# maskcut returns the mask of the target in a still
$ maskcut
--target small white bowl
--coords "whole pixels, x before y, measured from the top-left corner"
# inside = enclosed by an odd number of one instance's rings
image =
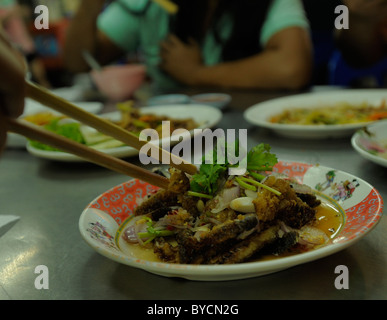
[[[188,96],[183,94],[167,94],[165,95],[161,95],[150,98],[147,102],[148,107],[149,106],[164,105],[179,104],[186,104],[190,102],[190,100]]]
[[[231,100],[231,96],[227,94],[219,93],[206,93],[204,94],[199,94],[192,96],[191,97],[191,102],[193,103],[209,105],[217,108],[222,109],[226,107],[230,102]]]

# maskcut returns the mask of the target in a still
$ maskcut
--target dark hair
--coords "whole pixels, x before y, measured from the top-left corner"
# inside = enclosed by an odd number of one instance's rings
[[[259,41],[260,32],[270,4],[271,0],[219,0],[219,4],[215,12],[209,27],[214,29],[216,40],[223,46],[222,57],[224,61],[234,60],[246,57],[257,53],[262,50]],[[176,15],[171,17],[170,31],[175,34],[183,41],[187,41],[190,37],[201,43],[206,33],[204,22],[208,8],[209,0],[173,0],[179,6],[179,10]],[[234,24],[230,38],[224,42],[220,37],[220,28],[219,21],[225,14],[229,15]]]

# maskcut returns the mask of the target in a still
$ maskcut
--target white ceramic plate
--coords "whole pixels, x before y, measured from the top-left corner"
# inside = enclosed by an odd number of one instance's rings
[[[183,94],[165,94],[167,95],[162,95],[149,98],[147,101],[147,105],[150,106],[155,106],[177,104],[186,104],[190,102],[190,100],[188,96]]]
[[[346,90],[337,90],[320,92],[308,93],[274,99],[253,105],[244,112],[244,118],[249,122],[260,127],[267,128],[282,136],[292,138],[317,139],[327,138],[346,137],[350,136],[358,129],[370,123],[347,124],[335,125],[301,125],[281,124],[271,123],[268,119],[272,116],[282,112],[282,111],[293,108],[306,108],[317,109],[322,106],[332,105],[343,102],[358,104],[364,102],[368,102],[372,104],[378,105],[385,99],[387,102],[387,90],[383,89],[367,89],[353,90],[350,89]]]
[[[373,162],[382,166],[387,167],[387,120],[377,122],[357,131],[352,137],[351,142],[354,149],[361,155],[365,158]]]
[[[330,168],[318,165],[281,161],[275,167],[275,171],[284,173],[320,191],[332,205],[341,207],[344,218],[344,225],[330,244],[315,250],[292,256],[272,260],[243,263],[231,265],[194,265],[174,264],[148,261],[140,258],[124,244],[121,235],[127,222],[130,218],[138,200],[156,188],[139,180],[130,180],[107,191],[99,196],[85,208],[81,215],[79,222],[80,233],[86,242],[96,251],[106,257],[120,263],[166,277],[179,277],[192,280],[209,281],[220,281],[241,279],[259,276],[275,272],[308,262],[330,255],[346,248],[362,238],[375,227],[381,217],[383,209],[383,201],[377,190],[365,181],[350,174]],[[342,187],[349,186],[348,192],[343,192]]]
[[[145,114],[149,113],[168,116],[172,118],[193,118],[199,125],[198,129],[211,128],[217,124],[222,119],[222,113],[218,110],[209,106],[188,104],[184,105],[154,106],[141,108],[141,112]],[[27,144],[27,150],[32,154],[38,157],[52,160],[74,162],[79,162],[84,161],[82,158],[65,152],[52,151],[48,151],[35,148],[29,144]],[[138,154],[138,150],[128,146],[123,146],[119,147],[99,150],[112,156],[120,158],[133,156]],[[101,116],[114,120],[120,120],[120,112],[113,112],[111,113],[107,113]],[[169,138],[165,138],[154,142],[155,144],[169,141]],[[195,132],[191,130],[191,138]],[[179,142],[171,142],[171,146]]]
[[[49,112],[53,114],[59,114],[58,112],[47,107],[29,98],[25,98],[25,105],[23,113],[20,117],[21,118],[41,112]],[[11,147],[24,148],[27,142],[26,138],[18,134],[12,133],[7,134],[7,147]],[[103,107],[102,103],[98,102],[86,102],[80,101],[82,102],[72,102],[77,106],[91,113],[96,114],[100,112]]]

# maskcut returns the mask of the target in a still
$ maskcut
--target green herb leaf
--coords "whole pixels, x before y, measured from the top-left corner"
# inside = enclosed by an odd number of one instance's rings
[[[217,191],[218,187],[218,180],[223,174],[227,169],[227,165],[223,164],[224,165],[216,164],[201,164],[198,174],[194,175],[191,181],[191,190],[195,192],[203,193],[211,195]]]
[[[270,153],[271,147],[267,144],[261,143],[250,150],[247,155],[247,170],[264,171],[269,171],[273,170],[274,165],[277,164],[278,160],[275,154]]]
[[[198,193],[212,195],[218,190],[219,184],[219,179],[225,175],[228,168],[234,166],[229,163],[221,164],[216,163],[217,158],[216,149],[212,153],[214,164],[206,164],[204,163],[200,166],[199,173],[193,176],[191,182],[191,191]],[[271,171],[273,167],[278,161],[276,155],[269,152],[271,148],[268,144],[261,143],[249,151],[247,155],[247,170],[254,175],[253,171]],[[258,181],[265,177],[256,173],[255,178],[259,178]]]

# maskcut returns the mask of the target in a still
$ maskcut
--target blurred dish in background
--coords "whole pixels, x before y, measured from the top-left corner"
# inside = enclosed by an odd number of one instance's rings
[[[199,94],[191,96],[191,102],[194,103],[208,105],[221,109],[225,108],[230,102],[231,100],[231,96],[227,94],[219,93],[205,93],[203,94]]]
[[[387,110],[384,99],[380,105],[374,105],[367,102],[356,103],[358,104],[343,102],[339,102],[335,104],[327,106],[322,106],[318,109],[304,108],[297,108],[287,109],[282,112],[271,117],[270,122],[274,123],[285,124],[308,125],[338,125],[342,124],[365,123],[383,119],[387,119]]]
[[[162,95],[153,97],[149,99],[148,98],[147,105],[150,106],[162,105],[179,104],[185,104],[190,102],[190,100],[188,96],[184,94],[165,94],[167,95]]]
[[[156,105],[177,104],[190,104],[188,103],[205,105],[215,107],[221,109],[225,108],[231,100],[231,96],[227,94],[219,93],[205,93],[201,94],[190,96],[183,94],[169,94],[157,96],[151,98],[147,100],[147,105],[152,106]]]
[[[244,112],[244,116],[247,121],[257,126],[269,129],[282,136],[290,138],[319,139],[326,138],[349,137],[358,129],[382,118],[384,113],[383,104],[387,99],[387,90],[371,89],[366,89],[350,90],[336,90],[301,94],[274,99],[259,103],[250,107]],[[373,117],[363,118],[364,122],[342,123],[337,123],[327,124],[322,122],[314,124],[284,123],[277,123],[272,121],[272,118],[279,115],[284,112],[291,112],[296,109],[303,109],[318,113],[323,108],[342,105],[343,103],[354,107],[362,104],[374,106],[380,117],[375,113]],[[358,116],[356,111],[354,115]]]
[[[26,98],[24,111],[20,118],[38,125],[42,125],[53,119],[55,117],[61,116],[61,114],[31,99]],[[16,148],[25,148],[27,142],[26,138],[18,134],[12,133],[8,133],[7,138],[7,147]],[[72,102],[77,106],[93,114],[97,114],[101,111],[103,107],[102,103],[98,102],[85,102]]]
[[[98,91],[108,99],[115,102],[123,101],[132,97],[134,93],[143,83],[146,77],[146,68],[142,65],[127,64],[125,65],[115,65],[104,67],[100,70],[92,70],[90,74],[92,79],[98,90]]]
[[[352,136],[351,143],[353,147],[360,155],[369,160],[373,162],[382,166],[387,167],[387,119],[370,125],[366,127],[359,130]]]
[[[198,129],[210,128],[216,125],[222,118],[222,113],[218,110],[209,106],[199,105],[166,105],[162,106],[143,107],[139,110],[142,116],[153,115],[165,116],[175,120],[191,119],[196,123]],[[86,126],[82,126],[77,130],[73,130],[75,126],[80,124],[73,122],[67,123],[69,127],[70,134],[74,134],[74,140],[79,140],[79,142],[85,139],[83,135],[87,135],[87,139],[92,142],[87,145],[93,147],[104,153],[120,158],[128,157],[138,155],[138,150],[128,146],[124,146],[122,142],[106,136],[92,128]],[[46,150],[36,146],[32,143],[28,141],[27,148],[28,152],[38,157],[52,160],[70,162],[81,162],[86,161],[81,158],[72,154],[60,151]],[[120,111],[103,114],[100,116],[109,119],[115,122],[119,122],[124,120]],[[156,144],[163,143],[171,146],[176,144],[180,141],[171,141],[169,136],[164,138],[159,135],[160,139],[152,142]],[[194,134],[194,130],[189,130],[187,136],[184,135],[183,139],[190,139]],[[200,135],[200,132],[195,133]]]

